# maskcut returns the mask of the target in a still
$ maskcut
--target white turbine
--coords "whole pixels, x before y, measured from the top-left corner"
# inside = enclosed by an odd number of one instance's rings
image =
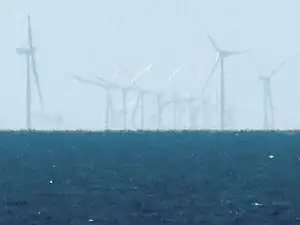
[[[128,95],[129,93],[132,89],[133,88],[128,85],[123,85],[119,83],[106,80],[102,79],[104,78],[97,77],[97,79],[103,82],[107,82],[108,83],[113,87],[117,88],[121,90],[122,98],[122,113],[123,125],[123,129],[126,130],[128,129],[127,125],[128,109],[127,105]]]
[[[213,39],[207,34],[207,36],[213,47],[218,54],[216,61],[206,82],[204,87],[205,89],[207,85],[214,73],[218,65],[220,65],[221,76],[220,79],[220,127],[223,131],[225,128],[225,107],[226,109],[225,102],[225,84],[224,69],[224,65],[225,59],[234,55],[245,53],[247,51],[230,51],[222,49],[218,47]]]
[[[130,81],[131,87],[130,85],[131,90],[134,90],[138,92],[137,100],[133,110],[132,120],[132,124],[135,128],[135,117],[139,106],[140,108],[140,129],[144,129],[145,122],[144,119],[145,114],[144,107],[144,99],[145,95],[149,93],[149,90],[144,89],[140,87],[140,86],[136,84],[136,81],[142,77],[146,73],[151,71],[152,66],[151,62],[149,65],[135,75],[131,82]]]
[[[32,71],[34,76],[36,87],[37,85],[38,95],[42,111],[44,107],[43,98],[40,85],[38,72],[37,72],[35,55],[36,51],[36,49],[34,45],[33,46],[33,41],[31,23],[30,15],[28,15],[28,27],[27,31],[28,39],[28,46],[24,48],[17,48],[16,52],[20,55],[25,55],[26,59],[27,73],[26,71],[27,77],[26,92],[26,128],[31,130],[32,126],[31,121],[32,117],[31,106],[32,102],[31,89],[31,69]]]
[[[274,109],[274,105],[272,91],[272,86],[271,84],[272,80],[280,71],[285,65],[286,64],[286,60],[281,60],[279,64],[276,68],[272,70],[266,75],[260,75],[262,74],[261,69],[262,68],[259,64],[249,52],[249,56],[253,65],[259,73],[259,79],[262,81],[263,85],[263,129],[267,130],[272,129],[274,129],[275,121]],[[290,60],[294,57],[290,58],[288,59]]]

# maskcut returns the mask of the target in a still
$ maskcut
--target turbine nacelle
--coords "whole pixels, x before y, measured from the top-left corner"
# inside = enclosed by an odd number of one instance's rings
[[[242,54],[247,52],[249,51],[230,51],[219,48],[218,46],[210,35],[206,34],[207,37],[216,51],[218,52],[220,58],[224,58],[234,55]]]
[[[269,81],[274,77],[272,76],[266,76],[260,75],[259,78],[259,80],[265,81]]]
[[[31,55],[36,52],[36,48],[34,47],[30,48],[31,47],[27,48],[18,48],[16,49],[16,53],[22,55],[20,54]]]
[[[219,52],[218,53],[220,58],[226,58],[234,55],[238,55],[246,53],[248,51],[231,51],[223,50]]]

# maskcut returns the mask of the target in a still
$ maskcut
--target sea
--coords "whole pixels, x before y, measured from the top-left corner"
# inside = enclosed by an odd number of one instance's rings
[[[297,131],[281,132],[236,131],[220,132],[199,131],[163,132],[145,131],[125,132],[90,132],[76,131],[72,132],[4,131],[0,135],[0,205],[0,224],[7,225],[174,225],[279,225],[300,224],[300,135]]]

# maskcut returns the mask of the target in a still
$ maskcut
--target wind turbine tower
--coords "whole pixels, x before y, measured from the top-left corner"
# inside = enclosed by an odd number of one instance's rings
[[[162,121],[163,123],[163,111],[172,101],[170,100],[163,102],[163,98],[164,96],[162,92],[154,92],[155,98],[156,96],[157,108],[157,126],[158,130],[162,130],[163,128]]]
[[[26,59],[26,64],[27,68],[26,75],[27,82],[26,83],[26,128],[31,130],[32,126],[32,117],[31,106],[32,102],[31,87],[31,73],[32,71],[34,76],[36,87],[37,85],[39,99],[42,111],[44,107],[43,98],[40,85],[39,78],[36,67],[36,62],[35,57],[36,49],[34,45],[33,44],[32,32],[30,15],[28,15],[28,26],[27,30],[28,40],[28,46],[24,48],[17,48],[16,50],[17,54],[21,55],[25,55]]]
[[[271,86],[271,82],[275,75],[277,75],[279,71],[283,66],[284,65],[284,61],[282,61],[277,69],[276,69],[272,71],[271,72],[269,76],[259,76],[259,78],[263,83],[263,108],[264,112],[263,121],[263,127],[265,130],[274,129],[274,106],[272,92]]]
[[[275,128],[274,127],[274,108],[272,95],[271,90],[271,77],[266,77],[260,76],[259,78],[263,83],[263,108],[264,112],[263,123],[263,128],[266,130]]]
[[[133,110],[132,121],[134,126],[134,120],[135,122],[136,115],[138,108],[139,106],[140,108],[140,129],[142,129],[142,131],[145,127],[145,98],[146,94],[151,94],[153,93],[149,90],[144,89],[136,84],[133,84],[133,89],[137,91],[138,93],[137,100]]]
[[[225,125],[225,84],[224,69],[224,65],[225,59],[234,55],[236,55],[244,53],[246,51],[230,51],[219,48],[219,47],[212,38],[207,33],[207,36],[213,47],[218,54],[216,61],[206,82],[206,84],[207,84],[213,75],[218,65],[220,65],[221,76],[220,79],[220,127],[222,131],[226,128]]]

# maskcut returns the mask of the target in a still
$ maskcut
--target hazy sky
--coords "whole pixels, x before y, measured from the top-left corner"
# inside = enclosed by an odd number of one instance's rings
[[[110,76],[114,74],[118,64],[121,69],[121,76],[131,77],[148,64],[153,63],[153,72],[139,81],[141,85],[152,87],[165,81],[170,74],[179,66],[183,66],[182,72],[177,77],[177,84],[191,84],[199,71],[202,85],[213,65],[217,55],[205,35],[205,30],[212,36],[220,47],[229,50],[249,50],[267,71],[276,67],[281,59],[290,58],[300,52],[300,32],[298,27],[300,2],[296,0],[277,1],[265,0],[212,0],[208,1],[200,0],[128,0],[124,1],[118,0],[103,1],[89,0],[84,1],[58,0],[45,1],[29,0],[0,0],[0,26],[1,30],[0,43],[0,72],[1,76],[0,99],[2,108],[0,116],[1,128],[21,128],[25,126],[25,58],[17,55],[15,48],[26,45],[27,14],[31,13],[34,42],[37,48],[37,64],[47,112],[52,115],[61,114],[65,117],[64,127],[71,129],[78,128],[95,129],[102,125],[105,100],[105,93],[102,89],[84,86],[70,78],[71,74],[86,77],[97,75]],[[235,109],[235,128],[262,128],[262,84],[258,79],[258,74],[246,55],[230,57],[225,64],[227,105]],[[300,76],[300,58],[293,58],[272,82],[272,88],[275,107],[275,128],[291,129],[300,127],[300,107],[298,103]],[[219,73],[216,73],[209,86],[210,98],[215,101],[214,94],[219,92]],[[34,92],[34,113],[40,113],[36,92]],[[218,117],[212,118],[217,121]]]

